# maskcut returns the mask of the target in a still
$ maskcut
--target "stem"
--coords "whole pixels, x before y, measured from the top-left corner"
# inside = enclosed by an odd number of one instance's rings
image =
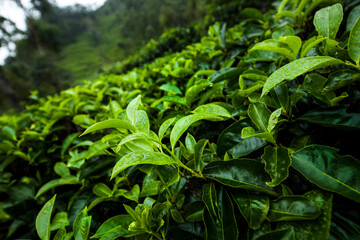
[[[201,176],[181,162],[173,152],[168,149],[166,145],[162,144],[162,146],[165,150],[169,152],[169,153],[181,167],[182,167],[193,174],[196,177],[205,178]]]

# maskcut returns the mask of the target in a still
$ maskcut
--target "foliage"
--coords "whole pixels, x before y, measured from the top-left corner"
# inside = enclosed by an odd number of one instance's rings
[[[219,22],[209,27],[208,36],[178,52],[166,55],[123,74],[103,74],[96,79],[46,98],[39,98],[35,93],[31,97],[35,102],[22,113],[1,116],[0,155],[0,204],[1,238],[86,239],[256,239],[358,239],[360,235],[359,192],[360,156],[355,139],[360,127],[359,45],[354,44],[359,37],[358,24],[360,20],[358,8],[354,7],[351,14],[343,14],[346,6],[332,2],[285,0],[265,14],[254,8],[243,9],[245,20],[229,29]],[[343,17],[328,21],[329,14]]]

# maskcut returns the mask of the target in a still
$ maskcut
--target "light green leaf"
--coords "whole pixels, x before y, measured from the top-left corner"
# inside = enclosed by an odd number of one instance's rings
[[[349,56],[355,61],[357,65],[359,65],[360,59],[360,17],[359,17],[352,28],[350,33],[348,46],[349,50]]]
[[[149,134],[150,130],[150,124],[149,119],[147,113],[143,110],[139,110],[135,112],[135,116],[134,125],[136,129],[140,132],[143,132]]]
[[[305,41],[305,42],[302,47],[301,51],[300,58],[304,58],[309,51],[321,42],[325,40],[327,38],[325,37],[319,36],[315,36]]]
[[[192,112],[197,113],[213,114],[219,116],[219,117],[230,118],[232,117],[230,113],[224,108],[216,104],[210,104],[212,103],[208,104],[207,104],[199,106]]]
[[[17,137],[15,129],[11,128],[13,127],[8,126],[4,126],[3,128],[2,126],[2,134],[4,135],[8,138],[12,140],[16,141]]]
[[[64,155],[66,151],[70,146],[73,141],[77,138],[79,137],[80,133],[75,133],[68,135],[63,142],[63,143],[61,147],[61,156],[65,156]]]
[[[319,35],[327,37],[334,40],[341,24],[343,17],[343,9],[341,4],[339,3],[338,3],[331,6],[324,8],[321,9],[315,13],[314,20],[314,24],[317,31]]]
[[[102,183],[97,183],[93,188],[92,190],[95,195],[101,197],[110,197],[112,195],[112,191],[106,184]]]
[[[54,166],[54,172],[60,176],[60,177],[64,177],[70,175],[70,170],[68,169],[66,164],[62,162],[57,162]]]
[[[267,129],[270,132],[274,129],[276,125],[279,121],[279,118],[281,114],[281,108],[280,108],[278,109],[277,109],[273,112],[271,114],[269,118]]]
[[[182,92],[181,91],[177,86],[173,85],[169,82],[165,84],[164,84],[159,87],[159,89],[167,92],[173,92],[177,94],[180,94],[181,96]]]
[[[284,196],[272,201],[271,202],[269,212],[266,219],[270,222],[281,221],[304,220],[316,219],[320,214],[320,210],[315,203],[308,199],[304,197],[300,196]]]
[[[308,57],[299,59],[292,62],[284,66],[272,73],[265,83],[261,96],[265,95],[273,88],[281,83],[285,80],[289,81],[294,79],[299,76],[307,72],[315,70],[320,68],[324,68],[329,66],[343,64],[344,62],[340,60],[331,57],[323,56],[317,56],[315,57]]]
[[[69,225],[68,216],[67,212],[58,212],[54,217],[52,220],[50,228],[51,232],[52,231],[65,227]]]
[[[111,128],[117,128],[126,129],[130,130],[134,132],[136,131],[136,128],[128,122],[118,119],[109,119],[111,120],[107,120],[100,122],[96,123],[92,125],[83,132],[80,136],[99,130],[101,130]]]
[[[271,114],[270,110],[267,108],[265,104],[260,102],[256,102],[249,105],[249,107],[248,114],[253,123],[256,125],[261,132],[267,132],[267,128],[269,119]]]
[[[194,153],[194,147],[196,143],[196,141],[194,137],[189,133],[187,133],[185,140],[185,145],[187,149],[190,153]]]
[[[111,178],[112,179],[118,174],[127,168],[134,165],[141,164],[163,165],[176,165],[176,161],[167,155],[162,153],[145,151],[140,151],[138,152],[132,152],[126,155],[119,160],[114,167]]]
[[[45,204],[42,208],[38,214],[36,218],[36,230],[41,240],[50,240],[50,223],[51,215],[55,201],[56,195],[54,195],[49,201],[45,203]]]
[[[53,239],[54,240],[64,240],[66,235],[66,231],[65,227],[63,227],[59,229],[55,235]]]
[[[175,117],[173,118],[167,119],[167,120],[163,122],[159,129],[159,133],[158,134],[160,141],[162,140],[168,128],[172,125],[176,118]]]
[[[96,232],[91,238],[99,238],[104,236],[110,231],[111,231],[116,228],[121,226],[122,227],[121,229],[122,235],[130,232],[127,230],[130,223],[134,221],[133,217],[132,217],[129,215],[118,215],[108,219],[104,222],[101,225]]]
[[[149,146],[151,141],[152,142],[156,144],[159,141],[148,134],[140,132],[139,133],[135,133],[127,135],[121,140],[116,149],[116,151],[120,151],[122,145],[132,142],[139,144],[143,143],[145,145]],[[142,141],[140,142],[135,140],[144,140]],[[147,141],[143,141],[145,140],[149,140]],[[151,145],[150,148],[151,149],[152,149]],[[148,148],[147,146],[146,148]]]
[[[195,170],[201,172],[204,166],[203,159],[202,160],[203,154],[203,152],[208,141],[207,139],[201,139],[194,147],[194,164]]]
[[[267,186],[274,187],[278,185],[288,177],[289,173],[289,168],[291,164],[291,160],[289,154],[288,149],[284,147],[277,147],[267,146],[264,151],[264,153],[261,158],[265,163],[265,170],[270,176],[272,180],[271,182],[266,182]]]
[[[252,137],[256,137],[268,142],[275,143],[275,140],[273,136],[270,132],[264,132],[256,133],[255,129],[251,127],[246,127],[242,129],[241,133],[241,137],[244,139],[248,139]]]
[[[83,127],[86,127],[95,123],[95,120],[91,119],[89,116],[89,115],[84,114],[80,114],[73,117],[73,123],[76,123],[74,124],[79,125]]]
[[[292,166],[303,175],[311,182],[321,188],[342,195],[355,201],[360,202],[360,182],[359,178],[360,166],[360,161],[351,156],[341,156],[337,154],[338,149],[326,146],[318,145],[310,145],[292,154]]]
[[[280,42],[283,42],[287,44],[292,50],[294,55],[296,56],[296,55],[299,51],[301,47],[302,43],[301,38],[300,38],[297,36],[283,36],[281,37],[280,38]]]
[[[196,114],[189,115],[182,118],[177,121],[172,130],[170,136],[170,140],[172,148],[173,150],[177,142],[183,133],[194,123],[201,120],[221,120],[224,118],[221,116],[219,116],[215,114],[205,113],[194,113]]]
[[[87,240],[88,238],[89,233],[90,229],[91,219],[92,217],[87,215],[89,214],[87,212],[87,207],[85,207],[76,217],[73,224],[73,228],[74,236],[75,240]]]
[[[128,118],[132,124],[133,126],[135,122],[136,113],[138,109],[139,105],[141,105],[141,95],[139,95],[131,101],[128,105],[126,109],[126,113]]]
[[[294,53],[292,48],[287,44],[283,42],[276,40],[272,39],[268,39],[256,44],[249,50],[249,54],[250,53],[254,51],[268,51],[284,55],[285,56],[291,61],[296,59],[296,57]]]
[[[254,192],[245,191],[245,192],[234,191],[232,194],[233,198],[237,205],[242,215],[243,215],[249,226],[251,228],[255,230],[260,228],[268,213],[269,209],[269,199],[267,195],[254,193]]]

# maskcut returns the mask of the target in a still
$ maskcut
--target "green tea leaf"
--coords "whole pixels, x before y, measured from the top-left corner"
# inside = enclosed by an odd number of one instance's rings
[[[92,125],[83,132],[80,136],[96,131],[111,128],[117,128],[126,129],[130,130],[134,132],[136,131],[136,128],[128,122],[118,119],[109,119],[111,120],[107,120],[100,122],[96,123]]]
[[[136,116],[136,113],[138,109],[139,105],[141,105],[141,95],[139,95],[131,101],[128,105],[126,109],[126,113],[128,118],[132,124],[133,125],[134,125]]]
[[[64,240],[66,235],[66,231],[65,227],[63,227],[59,229],[55,235],[53,239],[54,240]]]
[[[232,117],[230,113],[224,108],[216,104],[210,104],[212,103],[208,104],[207,104],[199,106],[192,112],[196,113],[213,114],[219,116],[219,117],[230,118]]]
[[[274,188],[269,187],[264,183],[270,180],[269,177],[263,169],[264,165],[260,162],[256,160],[248,159],[238,159],[240,160],[222,161],[215,161],[210,163],[205,167],[203,171],[203,175],[208,178],[216,181],[227,186],[235,188],[240,188],[267,193],[276,196],[278,195]]]
[[[315,70],[320,68],[324,68],[329,66],[343,64],[344,62],[340,60],[331,57],[323,56],[317,56],[315,57],[309,57],[298,59],[284,66],[272,73],[265,83],[261,96],[263,96],[269,92],[272,88],[286,80],[290,81],[303,74],[307,72]]]
[[[36,198],[38,197],[47,191],[58,186],[65,185],[70,185],[77,184],[79,183],[78,179],[75,176],[69,175],[61,178],[52,180],[43,185],[38,191],[35,197]]]
[[[329,127],[349,129],[360,129],[360,113],[347,113],[347,106],[338,106],[336,107],[331,107],[327,108],[315,109],[309,111],[297,119],[299,120],[306,121]]]
[[[318,145],[310,145],[292,154],[292,166],[303,175],[311,182],[321,188],[339,194],[356,201],[360,203],[360,186],[359,181],[360,161],[351,156],[341,156],[337,154],[338,149],[326,146]]]
[[[127,230],[127,232],[125,233],[130,232],[126,229],[128,229],[129,225],[135,220],[129,215],[122,214],[124,215],[118,215],[110,218],[103,223],[96,232],[91,238],[99,238],[103,236],[108,232],[117,227],[120,226]]]
[[[315,13],[314,20],[314,24],[317,31],[319,35],[327,37],[334,40],[341,24],[343,17],[343,9],[341,4],[337,2],[337,4],[324,8],[321,9]]]
[[[76,217],[73,224],[73,228],[74,236],[75,240],[84,240],[88,239],[89,232],[90,230],[91,216],[88,216],[87,210],[86,206]]]
[[[284,196],[272,201],[271,202],[269,212],[266,219],[270,222],[281,221],[304,220],[308,220],[317,218],[320,214],[320,210],[315,203],[308,199],[304,197],[298,196]]]
[[[241,133],[241,137],[245,139],[251,138],[252,137],[256,137],[261,139],[262,140],[270,142],[275,144],[275,141],[273,135],[269,132],[263,132],[257,133],[254,128],[250,127],[246,127],[242,129]]]
[[[250,119],[245,119],[234,123],[225,129],[220,135],[217,142],[217,156],[223,157],[228,150],[232,154],[234,158],[245,156],[254,151],[264,146],[266,142],[256,137],[253,137],[245,139],[241,137],[241,133],[243,128],[247,127],[252,126]]]
[[[264,153],[261,158],[265,163],[265,170],[271,177],[272,181],[270,182],[266,182],[267,186],[274,187],[278,185],[288,177],[289,173],[289,168],[291,164],[291,160],[289,154],[288,149],[284,147],[277,147],[267,146],[264,151]]]
[[[300,38],[297,36],[283,36],[281,37],[280,38],[280,42],[283,42],[287,44],[292,50],[294,55],[296,56],[296,55],[299,51],[301,47],[302,43],[301,38]]]
[[[305,41],[305,42],[302,47],[301,51],[300,58],[304,58],[310,50],[320,43],[326,39],[326,37],[319,36],[315,36]]]
[[[210,76],[209,81],[213,83],[219,82],[225,80],[233,78],[238,78],[238,76],[246,69],[242,68],[225,68],[218,71],[212,75]]]
[[[57,162],[54,166],[54,172],[60,176],[60,177],[64,177],[70,175],[70,171],[65,163],[61,162]]]
[[[292,48],[287,44],[283,42],[281,42],[277,40],[272,39],[268,39],[254,45],[249,51],[250,54],[253,51],[268,51],[284,55],[285,56],[291,61],[296,59],[296,57],[294,53]]]
[[[355,61],[357,65],[359,65],[360,59],[360,48],[359,44],[360,40],[360,18],[359,16],[352,28],[350,33],[348,46],[349,50],[349,55],[351,58],[351,59]]]
[[[95,195],[101,197],[110,197],[112,195],[112,191],[106,184],[102,183],[97,183],[93,188],[92,190]]]
[[[183,214],[186,221],[192,222],[193,221],[201,221],[202,219],[204,208],[205,207],[203,202],[201,201],[193,201],[186,205],[185,209],[184,210],[184,214]]]
[[[65,156],[64,155],[66,151],[70,146],[75,139],[79,137],[80,133],[74,133],[69,135],[68,135],[63,142],[62,146],[61,147],[61,156]]]
[[[208,140],[206,139],[202,139],[197,143],[195,144],[194,149],[194,166],[196,171],[202,171],[202,170],[204,166],[202,156],[203,158],[203,154],[206,144],[207,146]]]
[[[172,148],[173,150],[178,140],[185,131],[194,123],[201,120],[221,120],[222,118],[223,117],[216,114],[206,113],[194,113],[196,114],[189,115],[182,118],[177,121],[172,130],[170,136],[170,140]]]
[[[253,103],[249,105],[248,115],[261,132],[267,132],[267,128],[269,119],[271,114],[270,110],[268,109],[264,103],[256,102],[258,103]]]
[[[69,225],[68,216],[67,212],[58,212],[54,217],[51,222],[50,230],[53,231],[59,229],[60,229]]]
[[[132,152],[126,155],[119,160],[114,167],[111,178],[112,179],[118,174],[127,168],[134,165],[142,164],[163,165],[176,165],[176,161],[174,160],[170,157],[162,153],[145,151],[141,151],[137,152]]]
[[[244,217],[248,224],[250,228],[256,230],[260,228],[268,213],[269,209],[269,199],[267,195],[261,194],[255,194],[257,193],[247,191],[243,192],[238,191],[234,191],[232,194],[233,198],[237,205],[241,213]]]
[[[174,209],[171,209],[170,212],[173,219],[178,223],[183,223],[184,221],[184,220],[181,214],[178,210]]]
[[[354,7],[349,14],[347,20],[346,29],[347,31],[351,31],[357,19],[359,18],[360,14],[360,5],[359,5],[355,7]]]
[[[55,201],[56,195],[54,195],[49,201],[45,203],[45,204],[42,208],[38,214],[36,218],[36,230],[41,240],[50,240],[50,225],[51,215]]]
[[[176,118],[170,118],[163,122],[159,129],[158,135],[160,140],[161,141],[165,134],[168,128],[172,125]]]

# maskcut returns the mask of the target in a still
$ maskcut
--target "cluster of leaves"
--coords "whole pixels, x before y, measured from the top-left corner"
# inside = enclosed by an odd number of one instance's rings
[[[152,62],[121,75],[105,74],[94,80],[45,99],[32,95],[35,103],[19,114],[1,116],[0,155],[0,206],[1,238],[61,239],[210,239],[358,239],[360,235],[360,215],[357,211],[360,201],[359,186],[360,155],[353,140],[360,127],[360,64],[360,6],[352,6],[350,13],[344,15],[342,4],[327,1],[283,0],[276,9],[263,14],[255,8],[244,8],[241,13],[245,20],[229,29],[218,23],[209,28],[208,36],[178,52],[156,59]]]

